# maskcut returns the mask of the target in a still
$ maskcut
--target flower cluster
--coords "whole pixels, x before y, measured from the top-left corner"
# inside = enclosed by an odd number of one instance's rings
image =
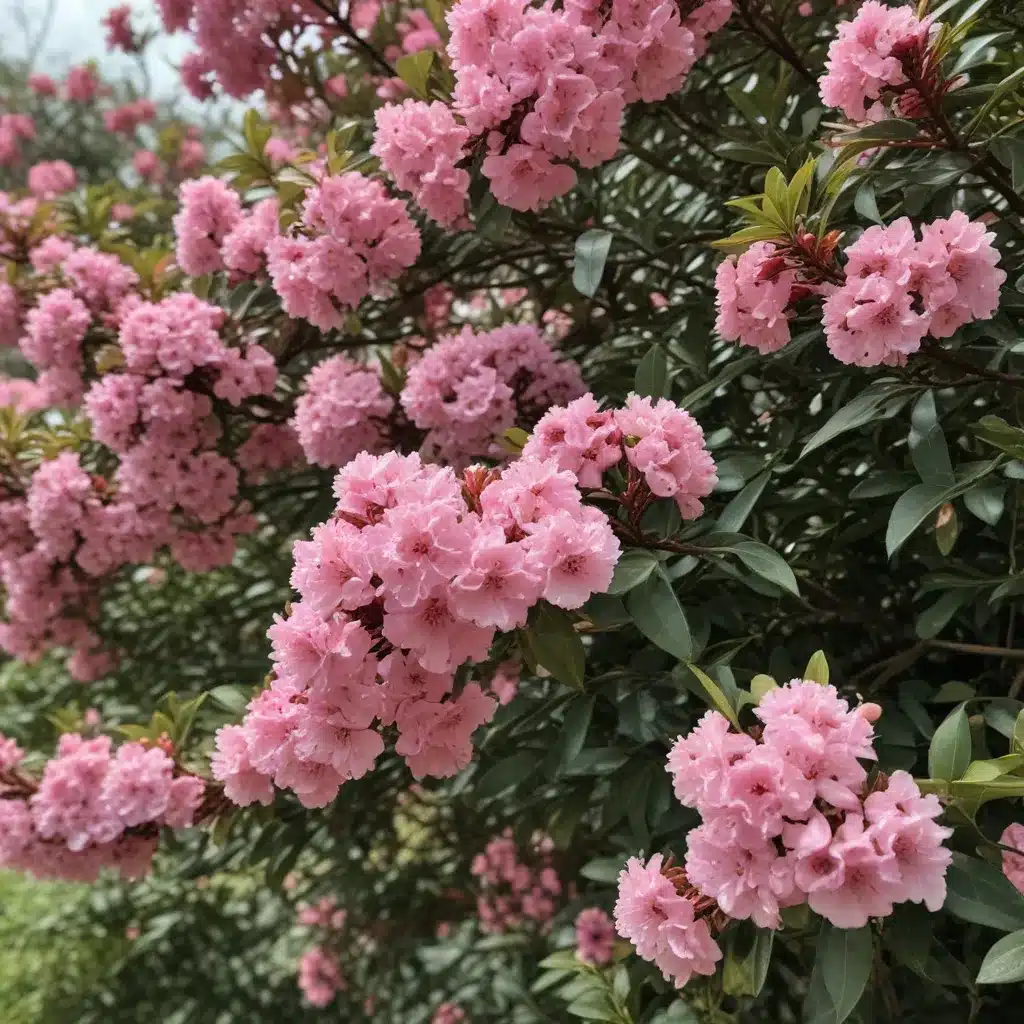
[[[176,510],[181,520],[168,539],[174,555],[183,566],[199,572],[230,561],[234,548],[233,535],[252,529],[253,521],[238,504],[238,473],[231,461],[214,449],[221,428],[213,416],[215,399],[231,406],[272,391],[277,377],[273,358],[258,344],[250,343],[243,349],[226,345],[219,334],[224,321],[224,311],[184,292],[155,303],[138,303],[124,316],[118,339],[124,362],[123,372],[105,374],[85,395],[85,407],[93,424],[94,436],[121,456],[116,478],[120,497],[169,518]]]
[[[618,895],[614,912],[617,932],[632,943],[639,956],[655,965],[665,978],[680,988],[694,975],[712,975],[723,954],[712,936],[706,907],[702,907],[678,876],[679,872],[665,865],[661,854],[654,854],[646,864],[637,858],[630,858],[618,881]]]
[[[506,829],[503,834],[491,840],[482,852],[474,858],[470,870],[481,886],[477,899],[477,909],[481,930],[492,935],[520,928],[532,921],[546,931],[557,908],[556,900],[562,894],[563,886],[552,860],[553,844],[549,837],[535,836],[527,855],[521,860],[511,829]]]
[[[219,179],[207,176],[182,183],[179,192],[179,210],[175,215],[173,223],[176,239],[176,261],[183,271],[193,277],[211,273],[224,267],[221,251],[222,244],[243,219],[239,194]]]
[[[293,426],[303,453],[312,464],[328,467],[342,467],[362,451],[377,453],[388,448],[388,419],[395,411],[395,400],[384,391],[377,371],[343,355],[336,355],[320,363],[312,369],[303,382],[304,393],[296,404]]]
[[[133,136],[141,125],[150,123],[155,119],[157,111],[154,103],[150,100],[142,98],[105,111],[103,116],[104,126],[108,132],[129,136]]]
[[[841,362],[858,366],[901,365],[920,348],[925,337],[948,338],[965,324],[994,317],[1006,273],[997,267],[999,252],[992,244],[995,234],[959,210],[921,227],[921,240],[917,240],[910,219],[903,217],[887,226],[872,226],[842,252],[846,263],[842,270],[807,264],[799,247],[785,251],[771,243],[757,243],[737,258],[728,258],[719,268],[716,276],[718,315],[716,328],[723,338],[752,346],[764,353],[776,351],[790,340],[789,318],[793,301],[811,294],[824,295],[823,320],[828,349]]]
[[[615,934],[615,926],[613,921],[603,909],[592,907],[580,912],[575,921],[575,931],[577,956],[581,961],[599,966],[607,965],[611,960],[614,952]]]
[[[0,734],[0,865],[40,877],[94,881],[103,867],[115,868],[125,877],[138,877],[148,871],[161,829],[191,827],[205,795],[204,780],[181,772],[163,749],[128,742],[114,751],[108,736],[89,739],[70,732],[61,736],[56,756],[46,764],[38,781],[20,768],[22,752]]]
[[[460,1006],[451,1002],[445,1002],[436,1009],[431,1019],[431,1024],[461,1024],[468,1019],[465,1013]]]
[[[921,240],[916,242],[911,222],[903,217],[887,227],[875,226],[867,229],[858,241],[846,249],[845,283],[826,298],[824,305],[825,336],[831,353],[840,361],[861,366],[904,363],[907,355],[917,351],[924,337],[947,338],[970,321],[990,319],[998,309],[1000,288],[1007,274],[996,266],[1000,255],[991,243],[995,236],[982,223],[970,220],[962,211],[954,211],[948,219],[938,219],[921,227]]]
[[[951,831],[934,823],[942,810],[936,796],[922,796],[911,776],[901,771],[869,781],[861,760],[874,758],[872,724],[881,710],[870,703],[851,710],[834,688],[799,679],[767,692],[754,712],[762,723],[760,738],[733,731],[723,715],[708,711],[690,735],[677,739],[666,764],[679,801],[700,811],[703,823],[687,835],[686,880],[733,918],[751,919],[760,927],[779,928],[779,908],[805,903],[840,928],[862,927],[870,917],[888,916],[897,902],[923,902],[934,913],[945,900],[945,873],[952,856],[941,844]]]
[[[878,120],[887,115],[882,96],[895,90],[903,91],[908,83],[903,63],[927,45],[932,20],[918,18],[913,5],[889,7],[875,0],[866,0],[852,21],[841,23],[828,52],[827,71],[819,80],[821,100],[826,106],[841,109],[847,117],[857,121]]]
[[[57,160],[37,163],[29,169],[27,180],[28,187],[32,194],[42,199],[52,199],[74,189],[77,183],[77,177],[74,168],[64,160]]]
[[[43,241],[32,253],[33,262],[45,271],[59,272],[58,282],[63,285],[41,295],[36,305],[25,317],[24,332],[18,343],[23,355],[40,371],[39,384],[51,404],[70,405],[80,401],[84,388],[83,378],[87,339],[94,327],[115,325],[123,314],[136,300],[133,290],[138,283],[138,275],[115,256],[88,248],[69,248],[63,239]]]
[[[310,1005],[320,1008],[328,1006],[334,999],[338,991],[345,989],[346,984],[339,967],[336,957],[322,947],[314,946],[305,952],[299,961],[298,984],[303,996]]]
[[[243,725],[220,730],[213,770],[234,803],[271,802],[274,784],[294,790],[305,806],[322,806],[333,800],[342,782],[370,771],[385,745],[375,724],[398,727],[396,748],[416,777],[452,775],[471,761],[473,732],[493,715],[495,701],[470,682],[455,695],[456,671],[464,662],[485,660],[496,630],[508,631],[524,624],[530,608],[542,599],[567,609],[580,607],[591,594],[608,588],[620,545],[602,512],[583,505],[574,477],[547,463],[523,459],[501,472],[470,468],[460,480],[452,470],[424,464],[418,456],[360,454],[343,468],[335,480],[335,516],[315,529],[311,540],[296,543],[292,582],[302,599],[269,629],[275,666],[273,683],[250,703]]]
[[[1003,832],[1000,837],[1000,844],[1006,847],[1010,847],[1021,852],[1002,851],[1002,866],[1004,875],[1020,892],[1024,894],[1024,825],[1017,823],[1011,823]],[[0,753],[0,765],[2,765],[2,753]]]
[[[401,200],[390,198],[382,183],[350,171],[340,175],[325,177],[307,192],[302,207],[302,221],[293,227],[291,235],[274,237],[267,247],[267,264],[272,282],[288,315],[305,318],[323,331],[342,326],[346,311],[354,309],[367,294],[381,291],[417,260],[420,250],[420,235]]]
[[[797,282],[797,272],[780,259],[778,247],[774,243],[760,242],[752,245],[735,259],[726,259],[718,267],[715,280],[718,314],[714,328],[726,340],[756,347],[763,355],[782,349],[790,340],[789,312]]]
[[[563,408],[554,408],[542,417],[523,451],[523,457],[554,461],[561,469],[573,472],[583,488],[601,488],[605,471],[625,461],[631,475],[629,487],[634,493],[642,482],[648,501],[651,496],[674,499],[684,519],[698,518],[704,508],[700,499],[710,494],[717,481],[714,461],[706,449],[702,428],[691,415],[667,399],[653,400],[630,395],[623,409],[601,411],[593,395],[587,394]],[[634,504],[639,495],[630,494]]]
[[[408,189],[427,213],[446,226],[458,222],[466,210],[471,153],[485,153],[481,168],[497,201],[515,210],[536,210],[572,189],[577,179],[571,162],[592,168],[614,157],[619,148],[621,120],[626,103],[654,102],[679,89],[688,72],[706,49],[708,37],[725,23],[732,11],[731,0],[679,4],[671,0],[617,0],[606,6],[584,3],[535,7],[526,0],[459,0],[446,17],[451,32],[447,50],[455,76],[452,110],[443,104],[412,101],[378,111],[374,152],[401,188]]]
[[[271,72],[279,58],[278,41],[287,35],[297,39],[305,29],[324,24],[328,17],[310,0],[228,0],[156,0],[167,32],[189,29],[199,50],[186,56],[194,80],[215,79],[229,95],[241,99],[254,91],[271,85]]]
[[[6,113],[0,116],[0,166],[8,166],[18,163],[21,158],[21,142],[34,140],[36,133],[35,123],[30,115],[17,113]]]
[[[23,378],[13,378],[0,375],[0,406],[9,407],[22,414],[27,414],[47,407],[48,403],[46,396],[36,382]]]
[[[484,457],[502,457],[498,442],[504,431],[518,423],[533,424],[549,406],[567,402],[584,392],[579,366],[572,360],[558,360],[555,350],[535,326],[524,324],[505,326],[478,334],[467,326],[459,334],[441,339],[410,367],[401,395],[401,405],[415,425],[427,432],[422,451],[432,457],[456,466]]]
[[[102,23],[106,30],[106,48],[111,51],[119,50],[131,54],[139,52],[141,48],[141,42],[136,36],[131,24],[132,9],[130,5],[125,4],[109,9],[103,18]]]

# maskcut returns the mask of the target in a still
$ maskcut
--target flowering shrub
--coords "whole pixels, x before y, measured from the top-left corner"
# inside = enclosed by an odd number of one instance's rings
[[[183,34],[182,84],[199,104],[226,95],[261,107],[208,135],[130,82],[106,82],[92,63],[47,74],[9,62],[0,121],[0,357],[0,866],[62,886],[30,928],[0,914],[0,936],[60,967],[0,976],[0,1018],[35,1023],[332,1019],[489,1024],[576,1019],[627,1024],[1004,1020],[1024,978],[1024,678],[1020,648],[1024,229],[1020,108],[1024,38],[1007,4],[768,3],[763,0],[468,0],[418,7],[398,0],[160,0],[152,19],[121,5],[97,14],[108,46],[142,62],[160,31]]]

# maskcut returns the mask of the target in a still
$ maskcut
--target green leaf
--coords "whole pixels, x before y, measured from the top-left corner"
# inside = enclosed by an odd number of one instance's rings
[[[613,236],[611,232],[600,229],[591,229],[580,235],[576,240],[573,273],[573,283],[578,292],[588,297],[593,297],[598,290],[612,242]]]
[[[574,620],[568,613],[542,600],[531,611],[526,628],[521,631],[533,660],[546,669],[555,678],[574,689],[582,690],[584,682],[586,654],[581,638],[574,628]]]
[[[687,667],[697,679],[715,709],[719,711],[738,731],[742,731],[736,711],[731,704],[723,691],[714,680],[694,664],[687,662]]]
[[[938,419],[933,392],[929,390],[923,393],[914,405],[911,416],[912,427],[907,439],[912,460],[923,483],[949,486],[955,482],[947,445]]]
[[[1012,185],[1015,191],[1024,191],[1024,138],[1003,135],[993,140],[990,144],[991,151],[1002,164],[1011,170]]]
[[[748,926],[731,932],[731,940],[728,944],[722,978],[723,992],[735,996],[757,996],[763,987],[770,964],[775,934],[773,930],[761,928],[753,929]]]
[[[637,395],[654,399],[665,397],[670,392],[670,382],[668,374],[668,365],[665,350],[657,343],[651,346],[638,365],[635,374],[634,390]]]
[[[537,751],[521,750],[494,764],[474,785],[473,791],[478,799],[489,799],[520,783],[530,776],[540,763],[540,757]]]
[[[613,595],[620,595],[626,593],[647,580],[654,571],[660,564],[659,560],[653,552],[642,549],[629,549],[621,554],[615,568],[612,581],[606,593]]]
[[[823,980],[835,1012],[837,1024],[850,1016],[859,1001],[871,974],[873,953],[871,929],[867,926],[856,929],[842,929],[824,921],[818,939],[818,956],[821,960]]]
[[[957,706],[937,728],[932,738],[928,754],[929,776],[934,779],[951,781],[961,778],[971,761],[971,734],[966,708],[966,701]]]
[[[634,622],[643,634],[659,647],[682,661],[688,660],[692,653],[692,641],[687,619],[670,582],[660,567],[645,580],[630,591],[626,599],[626,606]]]
[[[870,182],[866,182],[860,186],[855,195],[854,202],[854,209],[861,216],[875,224],[882,224],[883,220],[879,211],[874,190]]]
[[[952,501],[994,470],[998,463],[997,459],[965,472],[964,476],[954,484],[947,486],[923,483],[910,488],[897,501],[890,515],[886,533],[886,551],[890,557],[895,554],[916,530],[942,505]]]
[[[708,550],[724,550],[736,556],[745,566],[759,577],[768,581],[795,595],[799,596],[799,589],[796,578],[788,564],[782,556],[769,546],[753,540],[742,539],[723,548],[712,548]]]
[[[802,678],[805,680],[813,681],[823,686],[829,685],[830,674],[828,662],[825,654],[822,650],[818,650],[812,655],[807,664]]]
[[[1017,753],[1024,753],[1024,711],[1021,711],[1018,715],[1014,725],[1011,741],[1013,751]]]
[[[406,83],[414,94],[421,99],[428,99],[428,82],[432,66],[436,55],[433,50],[425,49],[417,52],[399,57],[395,64],[395,70],[402,81]]]
[[[801,460],[811,452],[844,433],[891,415],[906,402],[912,392],[909,388],[891,380],[877,381],[839,410],[808,440],[800,454]]]
[[[968,510],[980,520],[990,526],[996,526],[1004,513],[1006,486],[1000,481],[988,480],[976,485],[964,493],[964,502]]]
[[[915,631],[918,637],[926,640],[937,636],[948,624],[959,609],[974,597],[974,593],[966,589],[946,591],[936,602],[919,614],[915,622]]]
[[[998,940],[987,952],[979,970],[976,980],[978,984],[1009,984],[1024,980],[1024,930],[1018,930]]]
[[[764,674],[757,674],[752,678],[750,686],[750,691],[755,703],[759,703],[763,696],[775,689],[778,688],[778,684],[772,676]]]
[[[1000,417],[990,415],[982,418],[973,428],[975,434],[983,441],[1009,454],[1016,459],[1024,459],[1024,429],[1012,426]]]
[[[717,522],[716,530],[723,532],[738,532],[743,526],[763,492],[770,477],[770,472],[766,471],[757,475],[746,484],[739,493],[735,495],[723,511]]]
[[[569,704],[565,714],[561,736],[562,764],[568,764],[573,762],[583,748],[591,720],[596,699],[594,695],[581,695],[573,699]]]
[[[1024,84],[1024,67],[1019,67],[996,85],[991,94],[966,127],[965,134],[969,138],[977,128],[981,126],[990,112],[1008,95],[1014,92]]]
[[[1006,878],[1000,869],[985,861],[955,852],[946,876],[947,894],[943,909],[962,920],[1008,932],[1024,929],[1024,898]]]
[[[209,698],[221,708],[234,714],[241,715],[246,709],[250,699],[250,694],[245,688],[235,685],[222,685],[212,689],[208,693]]]

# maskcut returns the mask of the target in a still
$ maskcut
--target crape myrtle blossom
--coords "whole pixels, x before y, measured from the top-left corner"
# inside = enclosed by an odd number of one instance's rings
[[[575,921],[575,931],[578,959],[601,967],[610,962],[613,956],[615,939],[615,926],[613,921],[603,909],[592,907],[580,912]]]
[[[870,782],[862,761],[874,759],[872,722],[878,717],[879,707],[870,703],[851,709],[834,688],[800,679],[767,692],[754,712],[762,724],[760,739],[734,731],[719,712],[707,712],[690,735],[678,739],[670,752],[667,765],[678,800],[700,812],[703,822],[687,836],[686,879],[732,918],[750,918],[760,927],[779,928],[779,909],[805,902],[841,929],[861,927],[871,917],[889,915],[897,902],[923,902],[935,912],[945,900],[945,873],[951,855],[941,844],[951,831],[935,823],[942,810],[936,796],[923,796],[911,777],[901,770]]]
[[[338,991],[346,988],[336,957],[329,951],[317,945],[306,951],[299,961],[298,985],[306,1001],[314,1007],[323,1008],[330,1005]]]
[[[523,450],[523,457],[555,461],[559,468],[573,472],[583,488],[601,488],[605,471],[622,463],[646,486],[648,496],[674,499],[684,519],[695,519],[704,509],[700,499],[709,495],[717,482],[714,460],[706,450],[703,431],[695,419],[670,401],[630,395],[623,409],[601,410],[592,394],[587,394],[563,407],[551,409],[540,420]]]
[[[382,292],[419,258],[420,235],[401,200],[390,198],[383,184],[353,171],[326,177],[308,190],[302,205],[301,220],[292,227],[289,234],[272,237],[266,245],[267,269],[285,310],[290,316],[305,319],[323,331],[341,327],[348,312],[356,308],[368,294]]]
[[[732,0],[675,3],[668,0],[616,0],[606,7],[588,3],[535,6],[525,0],[459,0],[446,15],[450,34],[447,51],[455,79],[452,105],[411,100],[377,110],[377,130],[373,151],[400,188],[408,191],[427,214],[446,227],[461,222],[468,208],[469,166],[475,153],[483,154],[481,169],[497,202],[517,210],[537,210],[571,190],[577,181],[573,163],[589,169],[614,158],[619,148],[622,116],[627,103],[659,101],[679,89],[692,66],[705,52],[709,38],[732,15]]]
[[[0,866],[41,877],[93,882],[103,868],[112,868],[128,879],[147,874],[161,829],[191,827],[203,801],[207,785],[202,779],[182,772],[163,748],[127,742],[115,750],[106,735],[90,739],[68,732],[60,738],[56,756],[46,763],[38,780],[21,768],[22,751],[0,734]]]
[[[427,432],[421,449],[427,456],[460,468],[476,458],[502,458],[501,435],[516,424],[534,424],[546,408],[570,401],[584,391],[579,365],[570,359],[559,359],[555,348],[533,324],[511,324],[481,333],[467,327],[458,334],[442,338],[410,367],[400,398],[402,407],[414,425]]]
[[[302,598],[269,628],[274,666],[272,684],[250,702],[244,722],[219,731],[212,769],[234,803],[271,802],[275,786],[293,790],[305,806],[322,806],[332,801],[342,783],[370,771],[384,749],[381,727],[396,727],[396,750],[416,777],[453,775],[470,762],[473,732],[492,717],[497,703],[475,681],[457,685],[455,671],[467,661],[484,662],[496,632],[522,627],[531,607],[541,600],[572,610],[609,585],[620,547],[603,512],[583,504],[574,476],[548,462],[520,459],[502,471],[471,467],[459,478],[452,469],[425,464],[418,455],[363,453],[347,464],[335,479],[335,515],[295,545],[292,584]]]
[[[490,934],[499,934],[522,928],[531,922],[547,932],[557,907],[557,902],[564,889],[552,859],[554,845],[549,837],[535,835],[528,850],[520,852],[509,828],[501,834],[489,841],[483,852],[474,857],[469,869],[480,887],[477,899],[477,910],[481,931]],[[601,940],[587,947],[591,952],[604,950]]]
[[[861,928],[873,917],[887,917],[898,902],[922,902],[932,912],[939,911],[946,897],[945,873],[953,857],[942,844],[952,831],[935,823],[943,809],[934,795],[923,795],[910,775],[902,771],[870,778],[862,762],[873,759],[874,724],[882,709],[867,703],[851,709],[833,687],[798,679],[768,691],[754,711],[761,724],[751,733],[739,732],[717,711],[708,711],[689,735],[677,738],[666,761],[677,799],[700,812],[702,823],[688,833],[684,867],[669,867],[658,853],[646,864],[633,857],[620,875],[615,917],[619,933],[679,987],[694,973],[710,974],[721,955],[713,937],[730,919],[750,919],[757,927],[779,929],[782,909],[804,903],[839,928]]]
[[[819,80],[821,100],[826,106],[841,109],[846,116],[855,121],[875,121],[887,116],[883,100],[888,93],[905,93],[908,85],[905,65],[924,52],[932,26],[932,18],[919,19],[912,5],[889,7],[874,0],[867,0],[851,21],[842,22],[829,48],[825,74]]]
[[[946,339],[971,321],[992,319],[999,305],[999,292],[1007,273],[998,267],[999,253],[992,244],[995,236],[981,221],[973,221],[960,211],[921,226],[920,240],[906,216],[886,226],[873,225],[842,252],[844,264],[823,266],[820,260],[808,262],[808,251],[798,244],[755,243],[738,257],[729,257],[719,266],[716,278],[718,316],[715,329],[725,339],[758,348],[765,355],[785,346],[791,338],[789,321],[795,301],[815,294],[823,297],[822,317],[828,349],[841,362],[859,366],[900,365],[921,348],[924,338]],[[799,240],[809,242],[832,261],[832,235],[823,247],[808,233]]]

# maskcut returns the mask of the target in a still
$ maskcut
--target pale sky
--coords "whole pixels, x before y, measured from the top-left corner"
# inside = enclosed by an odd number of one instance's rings
[[[100,20],[109,8],[119,5],[117,0],[0,0],[0,8],[4,13],[5,29],[0,46],[5,56],[24,57],[33,39],[38,38],[51,7],[53,12],[49,28],[35,64],[36,69],[59,76],[69,65],[91,59],[98,60],[107,75],[118,78],[119,72],[136,72],[135,60],[122,54],[107,54],[104,42],[104,32]],[[163,35],[152,45],[146,61],[157,94],[163,96],[173,88],[174,78],[172,67],[190,47],[184,34],[169,38]],[[131,5],[136,13],[133,23],[140,28],[159,28],[159,17],[151,0],[134,0]]]

